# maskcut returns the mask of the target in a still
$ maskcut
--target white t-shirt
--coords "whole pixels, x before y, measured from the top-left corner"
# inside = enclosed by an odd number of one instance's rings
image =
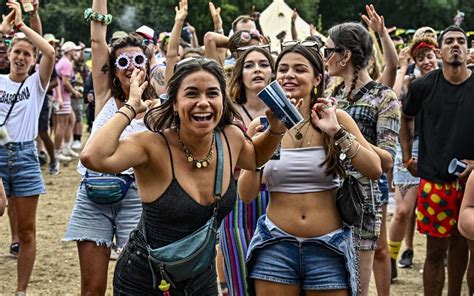
[[[118,109],[117,105],[114,98],[112,96],[106,103],[96,118],[95,118],[89,139],[109,120],[113,117]],[[136,132],[140,132],[146,130],[144,123],[143,118],[141,119],[133,119],[130,125],[127,126],[120,136],[120,140],[126,137],[130,134]],[[83,164],[79,161],[77,168],[77,170],[81,175],[85,176],[86,169]],[[133,169],[131,168],[121,173],[124,174],[133,174]],[[89,170],[89,175],[94,175],[93,171]]]
[[[11,139],[11,142],[22,142],[34,140],[37,136],[38,132],[38,125],[39,117],[45,97],[46,91],[48,87],[43,88],[41,82],[39,72],[36,72],[27,78],[20,90],[17,101],[14,106],[5,126]],[[10,79],[8,74],[0,75],[0,124],[3,124],[5,118],[10,109],[21,83],[15,82]]]

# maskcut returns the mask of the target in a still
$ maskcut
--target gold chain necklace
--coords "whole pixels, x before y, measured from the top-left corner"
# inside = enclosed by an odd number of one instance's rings
[[[304,133],[304,135],[301,131],[304,126],[310,121],[308,120],[307,120],[301,124],[298,128],[294,128],[296,129],[296,132],[294,138],[293,135],[290,133],[289,133],[295,147],[296,148],[301,148],[302,145],[307,134],[309,129],[310,129],[310,125],[309,124]],[[300,145],[297,145],[296,141],[302,141],[298,144]]]
[[[301,134],[301,130],[308,121],[309,123],[309,119],[306,119],[306,120],[302,122],[299,126],[295,127],[296,133],[295,132],[295,137],[293,137],[297,140],[301,140],[304,137],[302,133]]]
[[[215,135],[213,132],[213,136],[212,138],[210,147],[207,156],[203,159],[199,160],[194,157],[189,149],[183,142],[180,137],[179,130],[177,127],[176,131],[178,136],[178,140],[182,147],[182,149],[186,155],[187,159],[188,162],[192,162],[195,167],[199,169],[208,167],[212,158],[213,152],[213,147],[215,139]]]

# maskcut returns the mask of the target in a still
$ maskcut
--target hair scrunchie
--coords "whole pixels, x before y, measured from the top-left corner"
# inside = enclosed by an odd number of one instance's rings
[[[108,14],[104,15],[94,11],[92,8],[87,8],[84,12],[84,19],[88,21],[96,21],[101,23],[105,26],[110,24],[112,22],[112,18],[113,18],[111,14]]]

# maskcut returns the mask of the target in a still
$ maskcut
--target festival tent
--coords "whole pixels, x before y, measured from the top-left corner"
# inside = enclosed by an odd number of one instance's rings
[[[271,41],[272,50],[280,51],[280,42],[276,36],[284,31],[286,34],[284,41],[292,40],[291,31],[291,17],[293,13],[293,9],[284,2],[284,0],[274,0],[260,15],[260,22],[264,35],[270,37]],[[310,35],[310,25],[299,16],[297,17],[295,24],[299,40],[302,40]],[[326,39],[323,35],[318,35],[324,40]]]

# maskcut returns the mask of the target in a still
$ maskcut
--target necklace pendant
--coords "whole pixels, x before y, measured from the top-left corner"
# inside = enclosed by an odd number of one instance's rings
[[[295,135],[295,139],[297,140],[301,140],[303,137],[303,135],[300,130],[297,130],[296,134]]]
[[[205,159],[203,162],[202,160],[202,167],[204,168],[208,167],[208,163]]]
[[[344,153],[340,153],[339,157],[341,161],[345,160],[346,158],[346,154]]]
[[[203,167],[202,166],[201,162],[196,162],[195,166],[197,166],[195,167],[199,169]]]
[[[194,160],[192,156],[188,156],[187,159],[188,162],[193,162]]]

